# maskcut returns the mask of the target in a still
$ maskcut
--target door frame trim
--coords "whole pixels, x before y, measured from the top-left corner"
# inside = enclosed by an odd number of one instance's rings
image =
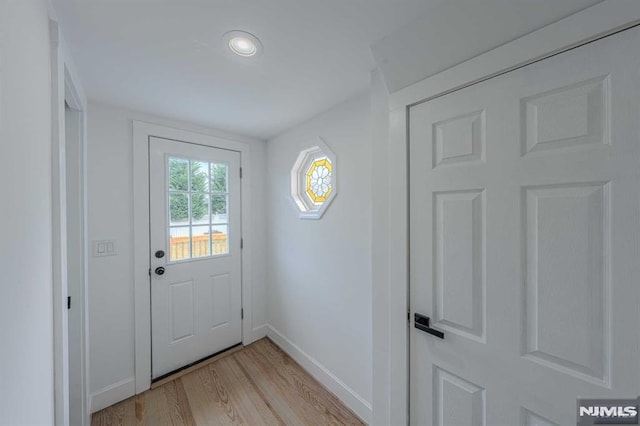
[[[69,373],[71,368],[80,368],[81,382],[80,396],[83,424],[90,425],[89,334],[88,289],[88,249],[87,240],[88,230],[86,216],[88,210],[86,186],[87,116],[87,99],[71,54],[55,14],[50,14],[49,20],[51,79],[51,198],[52,248],[53,345],[54,405],[54,416],[56,425],[68,426],[70,418],[70,400]],[[79,197],[79,210],[76,212],[81,219],[80,229],[82,258],[75,271],[81,278],[81,294],[79,300],[74,302],[80,310],[80,342],[71,342],[69,334],[69,313],[67,307],[68,288],[67,239],[67,184],[66,173],[68,167],[76,167],[79,172],[79,192],[75,194]],[[80,155],[78,164],[71,166],[66,163],[66,148],[67,138],[65,102],[78,118],[78,128],[74,133],[78,140]],[[84,364],[80,366],[69,366],[69,351],[71,343],[79,343],[73,348],[81,351],[79,355]]]
[[[389,114],[388,143],[374,145],[378,158],[386,158],[389,166],[388,175],[380,177],[374,184],[387,189],[378,202],[386,205],[388,216],[382,218],[373,227],[389,235],[386,247],[374,247],[374,252],[379,251],[380,260],[384,259],[389,271],[382,279],[374,282],[374,292],[383,295],[373,306],[373,318],[386,318],[382,326],[373,330],[374,348],[384,348],[374,352],[374,365],[385,366],[373,371],[374,424],[409,424],[409,337],[407,315],[409,307],[409,204],[408,111],[411,106],[433,99],[500,75],[635,26],[640,22],[640,2],[612,0],[605,0],[600,3],[543,28],[391,94],[385,106]],[[391,223],[395,230],[392,234]]]
[[[148,143],[150,136],[240,152],[240,167],[244,170],[240,184],[241,192],[241,225],[244,248],[241,252],[241,269],[242,307],[244,311],[244,318],[242,322],[242,343],[246,345],[253,341],[252,324],[252,307],[251,252],[246,245],[252,241],[251,216],[251,153],[250,144],[210,135],[134,120],[133,125],[133,205],[134,227],[134,283],[135,361],[134,365],[135,375],[135,393],[137,394],[149,389],[151,384],[151,303],[149,265],[150,254],[149,207],[149,154]]]

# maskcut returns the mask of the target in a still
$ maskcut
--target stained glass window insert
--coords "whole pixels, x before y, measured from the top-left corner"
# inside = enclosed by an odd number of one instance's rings
[[[324,157],[316,160],[312,162],[306,174],[306,194],[314,204],[322,204],[332,192],[332,163],[328,158]]]
[[[318,138],[315,144],[301,151],[292,167],[290,174],[290,194],[299,211],[299,217],[306,219],[320,219],[337,194],[337,177],[336,156],[322,140]]]

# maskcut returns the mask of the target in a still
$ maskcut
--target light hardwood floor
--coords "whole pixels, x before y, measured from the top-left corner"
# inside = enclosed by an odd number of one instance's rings
[[[280,349],[268,339],[262,339],[238,351],[234,352],[177,379],[93,414],[91,426],[116,425],[148,425],[152,426],[175,425],[363,425],[362,421]]]

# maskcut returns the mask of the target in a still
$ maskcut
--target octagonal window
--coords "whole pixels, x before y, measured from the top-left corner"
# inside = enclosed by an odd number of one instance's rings
[[[314,204],[319,205],[325,202],[333,190],[331,181],[332,175],[332,162],[327,158],[323,158],[314,161],[310,166],[306,174],[306,180],[305,193]]]
[[[291,171],[291,195],[300,212],[300,218],[319,219],[331,202],[336,193],[335,155],[319,138],[313,146],[300,152],[298,157]]]

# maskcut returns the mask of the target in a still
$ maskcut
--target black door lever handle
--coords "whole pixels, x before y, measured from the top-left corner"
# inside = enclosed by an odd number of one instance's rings
[[[420,314],[416,313],[414,315],[414,327],[420,330],[433,335],[439,338],[444,339],[444,332],[434,329],[430,327],[430,318]]]

